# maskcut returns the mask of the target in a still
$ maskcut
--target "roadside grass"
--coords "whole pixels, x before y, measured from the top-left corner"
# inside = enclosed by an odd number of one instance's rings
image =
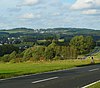
[[[90,65],[91,61],[91,59],[82,60],[78,60],[79,59],[75,60],[64,60],[50,61],[33,62],[29,62],[17,63],[0,63],[0,79],[12,77],[16,76],[25,75],[39,73],[46,72],[50,71],[59,70],[67,69],[80,66]],[[100,61],[96,59],[95,62],[95,63],[99,64],[100,62]]]
[[[94,58],[95,58],[100,60],[100,51],[98,54],[97,52],[94,56]]]
[[[88,88],[100,88],[100,82],[97,83],[91,86],[87,87]]]
[[[97,60],[100,61],[100,52],[95,53],[94,55],[92,55],[96,61]],[[88,57],[87,58],[87,59],[91,59],[91,56],[90,56]],[[81,55],[79,57],[81,58],[85,56]]]

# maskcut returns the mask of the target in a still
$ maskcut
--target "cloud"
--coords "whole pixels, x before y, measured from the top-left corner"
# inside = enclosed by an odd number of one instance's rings
[[[77,0],[71,7],[71,9],[75,9],[73,10],[77,9],[75,10],[86,9],[95,9],[99,8],[100,10],[100,0]]]
[[[81,13],[83,14],[96,14],[97,12],[97,10],[95,9],[89,9],[91,10],[86,10]]]
[[[72,10],[78,10],[82,12],[82,14],[91,15],[100,14],[100,0],[76,0],[76,1],[71,7]]]
[[[56,12],[51,15],[56,16],[60,16],[62,14],[58,12]]]
[[[91,15],[99,15],[100,14],[100,10],[92,9],[88,9],[90,10],[86,10],[82,11],[82,14]]]
[[[21,19],[31,19],[40,18],[41,16],[42,15],[38,14],[27,13],[20,16]]]
[[[16,7],[12,8],[8,8],[8,11],[11,12],[20,12],[21,10],[22,9],[18,7],[14,8]]]
[[[24,1],[23,5],[27,6],[31,6],[36,4],[40,1],[38,0],[24,0]]]

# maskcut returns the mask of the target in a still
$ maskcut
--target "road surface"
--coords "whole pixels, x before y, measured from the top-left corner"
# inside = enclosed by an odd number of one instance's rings
[[[51,72],[40,74],[36,74],[28,76],[14,78],[2,80],[0,80],[0,88],[80,88],[96,81],[100,80],[100,64],[96,65],[94,65],[82,67],[78,67],[73,69],[60,71]]]
[[[96,47],[94,50],[94,51],[91,52],[87,55],[82,58],[85,59],[86,59],[91,56],[94,56],[95,54],[100,52],[100,47]]]

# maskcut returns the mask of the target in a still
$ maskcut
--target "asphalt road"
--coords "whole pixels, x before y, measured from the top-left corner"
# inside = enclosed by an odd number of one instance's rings
[[[100,47],[96,47],[94,51],[91,52],[87,55],[82,58],[85,59],[86,59],[90,56],[94,56],[95,54],[100,52]]]
[[[15,78],[3,80],[0,80],[0,88],[80,88],[86,85],[96,81],[100,80],[100,64],[96,65],[89,66],[74,68],[75,69],[66,70],[54,72],[45,73],[41,74],[37,74],[28,76]]]

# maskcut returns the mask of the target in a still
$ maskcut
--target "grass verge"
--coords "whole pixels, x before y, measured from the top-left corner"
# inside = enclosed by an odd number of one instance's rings
[[[49,71],[60,70],[67,69],[79,66],[90,65],[91,60],[89,59],[85,59],[87,60],[65,60],[51,61],[37,62],[31,62],[17,63],[0,63],[0,79],[12,77],[22,75],[32,74],[37,73],[47,72]],[[100,63],[100,61],[96,59],[95,62],[96,63]]]
[[[100,82],[97,83],[91,86],[87,87],[88,88],[100,88]]]

